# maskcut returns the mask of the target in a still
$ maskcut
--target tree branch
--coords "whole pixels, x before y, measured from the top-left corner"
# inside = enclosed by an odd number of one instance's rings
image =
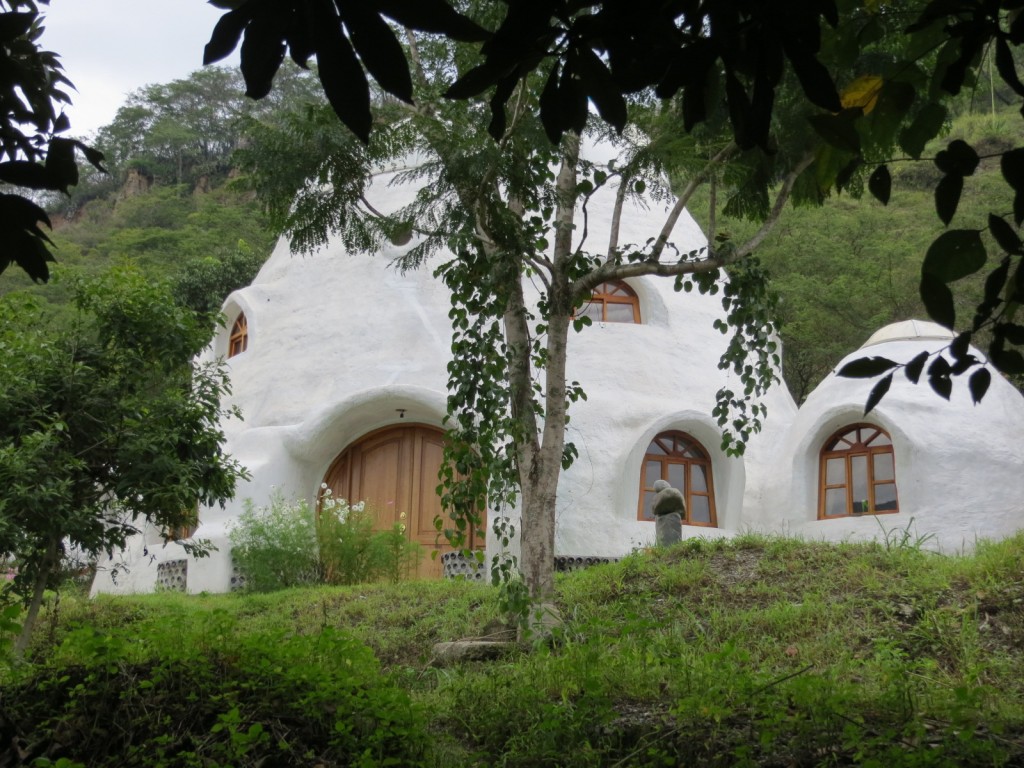
[[[776,196],[776,200],[769,214],[757,232],[743,245],[735,250],[734,258],[738,259],[747,256],[757,248],[774,227],[780,217],[785,205],[789,198],[796,180],[800,175],[814,160],[814,153],[808,152],[785,178]]]
[[[692,196],[701,185],[706,182],[716,168],[739,151],[739,147],[734,142],[730,142],[712,158],[704,168],[687,183],[670,213],[655,243],[649,258],[655,261],[659,259],[679,218]]]

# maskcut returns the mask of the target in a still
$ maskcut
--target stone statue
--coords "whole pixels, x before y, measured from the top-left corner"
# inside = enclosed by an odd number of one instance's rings
[[[685,511],[685,500],[682,493],[678,489],[674,488],[665,480],[660,479],[654,482],[653,488],[656,492],[652,509],[656,520],[656,545],[661,546],[667,546],[681,541],[681,526]]]

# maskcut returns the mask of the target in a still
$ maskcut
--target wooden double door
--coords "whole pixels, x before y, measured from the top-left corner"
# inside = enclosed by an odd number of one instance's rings
[[[412,424],[387,427],[368,434],[347,448],[333,461],[324,478],[334,497],[345,499],[352,503],[363,501],[375,517],[377,529],[388,530],[396,523],[402,526],[408,538],[423,547],[417,574],[418,578],[440,578],[442,574],[441,554],[451,550],[443,536],[439,537],[433,521],[443,512],[440,498],[437,491],[444,450],[444,432],[426,425]],[[484,541],[474,541],[471,536],[470,547],[483,547]],[[440,550],[436,558],[430,555],[434,549]]]

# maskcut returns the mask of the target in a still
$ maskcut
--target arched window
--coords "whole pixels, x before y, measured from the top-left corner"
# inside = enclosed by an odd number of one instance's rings
[[[657,480],[663,479],[682,492],[686,501],[686,525],[717,527],[711,462],[707,453],[697,441],[683,432],[672,431],[658,434],[647,448],[641,472],[638,520],[654,520],[652,509],[655,492],[653,486]]]
[[[641,320],[638,295],[627,284],[621,281],[610,281],[598,285],[594,290],[590,301],[578,310],[577,316],[585,316],[590,318],[595,322],[614,322],[640,324]]]
[[[868,424],[857,424],[844,427],[835,433],[825,442],[820,459],[819,520],[846,516],[899,511],[892,440],[886,432],[877,426]]]
[[[247,321],[244,313],[239,313],[232,327],[229,338],[228,357],[232,357],[242,353],[247,349],[248,334],[247,327]]]

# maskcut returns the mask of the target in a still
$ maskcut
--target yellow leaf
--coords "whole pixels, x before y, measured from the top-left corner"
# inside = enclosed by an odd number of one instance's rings
[[[884,82],[882,78],[874,75],[862,75],[850,83],[841,93],[841,103],[844,108],[860,107],[865,115],[870,113],[874,108]]]

